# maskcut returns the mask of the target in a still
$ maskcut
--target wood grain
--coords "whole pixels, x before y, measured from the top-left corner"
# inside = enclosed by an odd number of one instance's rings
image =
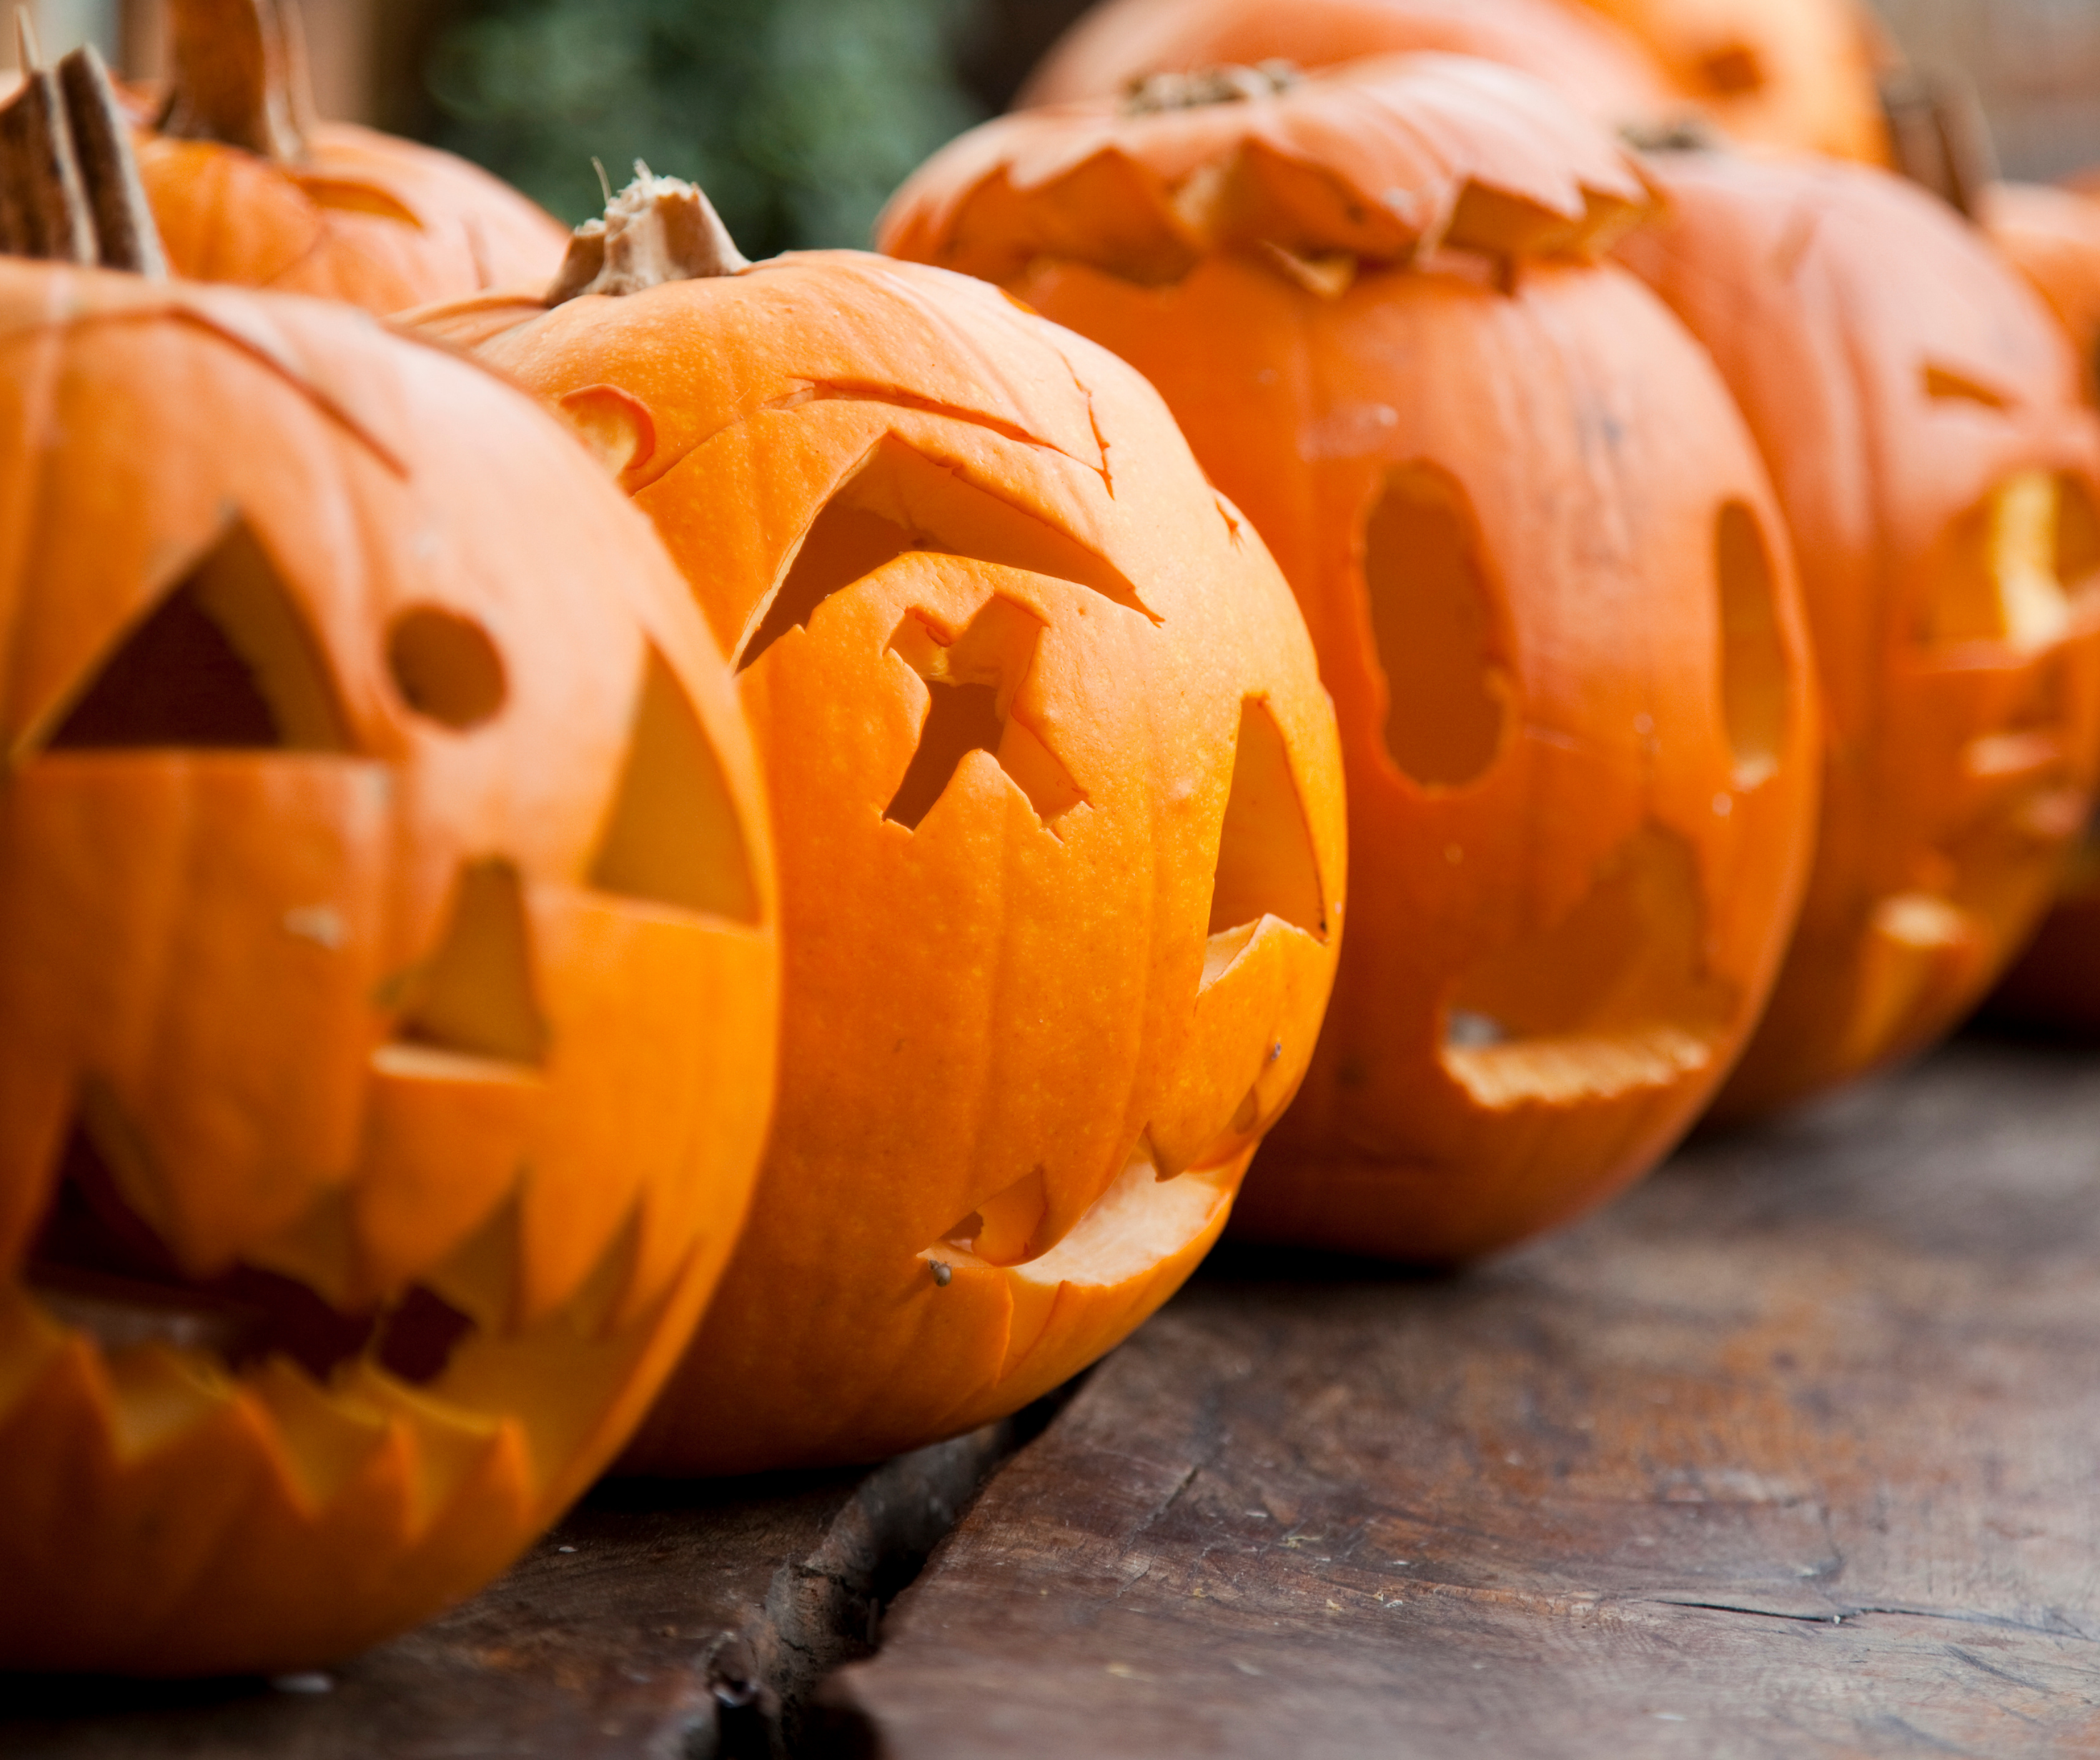
[[[1762,1131],[1698,1144],[1626,1203],[1573,1232],[1462,1278],[1414,1281],[1376,1266],[1238,1255],[1220,1261],[1096,1375],[1039,1442],[1006,1467],[893,1613],[880,1653],[834,1679],[832,1747],[925,1760],[977,1755],[1541,1756],[2095,1753],[2100,1742],[2100,1056],[2058,1047],[1970,1040],[1908,1074]]]
[[[11,1760],[769,1760],[800,1742],[803,1705],[826,1671],[869,1649],[883,1604],[902,1587],[993,1466],[1041,1426],[1046,1410],[900,1458],[880,1469],[685,1485],[639,1481],[606,1485],[490,1591],[426,1627],[324,1675],[177,1684],[0,1675],[0,1753]]]

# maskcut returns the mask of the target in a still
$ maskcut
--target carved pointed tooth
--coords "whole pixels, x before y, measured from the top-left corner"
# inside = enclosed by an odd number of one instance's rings
[[[502,1445],[502,1432],[514,1428],[514,1421],[472,1415],[448,1402],[424,1394],[395,1380],[364,1360],[342,1375],[338,1384],[343,1394],[386,1410],[405,1449],[411,1537],[424,1534],[432,1521],[448,1507],[465,1482],[484,1468],[491,1452]]]
[[[434,1293],[475,1322],[483,1333],[498,1336],[513,1330],[518,1302],[519,1199],[514,1192],[465,1243],[440,1265],[424,1274],[421,1279]]]
[[[373,1287],[373,1274],[364,1261],[353,1221],[353,1195],[346,1186],[329,1191],[293,1229],[244,1253],[244,1261],[302,1283],[342,1314],[360,1313],[373,1306],[385,1291]]]
[[[641,1241],[641,1221],[638,1205],[619,1229],[590,1275],[580,1287],[561,1317],[578,1337],[593,1340],[602,1340],[616,1332],[629,1290],[633,1287]]]
[[[417,1045],[390,1045],[373,1058],[363,1155],[354,1188],[356,1236],[375,1288],[391,1296],[469,1242],[518,1189],[527,1139],[545,1098],[545,1082],[530,1069],[455,1056]]]
[[[247,1379],[246,1389],[271,1415],[301,1508],[310,1516],[317,1516],[334,1503],[350,1484],[366,1473],[373,1457],[388,1441],[391,1426],[384,1411],[364,1398],[333,1397],[284,1357],[274,1357]]]

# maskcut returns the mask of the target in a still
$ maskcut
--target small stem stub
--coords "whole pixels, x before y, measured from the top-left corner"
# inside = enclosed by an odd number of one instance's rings
[[[1121,112],[1127,116],[1138,116],[1272,97],[1299,84],[1302,76],[1294,63],[1273,59],[1252,66],[1229,64],[1186,72],[1161,72],[1133,80],[1125,90]]]
[[[66,55],[55,70],[26,65],[24,86],[0,112],[0,253],[126,270],[159,279],[167,274],[164,253],[139,178],[128,129],[99,54],[90,45]]]
[[[629,295],[668,282],[731,275],[749,266],[706,196],[696,186],[677,178],[656,176],[638,162],[636,178],[608,204],[604,218],[587,222],[573,233],[564,264],[545,297],[550,307],[585,294]]]

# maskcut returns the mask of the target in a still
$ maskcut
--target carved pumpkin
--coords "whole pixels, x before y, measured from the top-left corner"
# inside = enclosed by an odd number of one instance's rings
[[[1312,1048],[1341,929],[1343,816],[1333,718],[1290,594],[1251,529],[1205,482],[1158,397],[1126,366],[965,279],[854,252],[808,253],[743,269],[697,191],[667,180],[631,187],[600,231],[582,232],[560,304],[488,297],[424,318],[567,411],[657,523],[736,667],[776,803],[786,970],[782,1099],[758,1196],[736,1259],[684,1365],[628,1459],[649,1471],[717,1471],[872,1457],[973,1427],[1052,1388],[1126,1335],[1175,1289],[1215,1238],[1255,1146],[1292,1094]],[[652,239],[682,260],[638,264]]]
[[[778,979],[770,859],[754,763],[721,659],[655,536],[556,423],[492,376],[337,306],[2,258],[0,266],[0,1667],[214,1672],[307,1666],[409,1625],[492,1577],[602,1469],[672,1365],[725,1261],[755,1174],[771,1095]]]
[[[1985,191],[1980,218],[1992,243],[2007,257],[2048,306],[2073,341],[2088,403],[2100,399],[2100,201],[2094,199],[2089,175],[2067,187],[2013,183],[1995,184]],[[2005,973],[1986,1005],[1995,1014],[2092,1032],[2100,1028],[2100,829],[2089,821],[2059,882],[2053,907],[2025,950]]]
[[[1970,1008],[2032,926],[2086,812],[2100,741],[2100,609],[2086,588],[2100,553],[2094,419],[2079,406],[2078,363],[2048,312],[1980,235],[1935,200],[1895,177],[1858,168],[1686,154],[1655,161],[1671,205],[1668,225],[1626,243],[1624,253],[1706,345],[1735,393],[1771,468],[1800,561],[1829,729],[1820,843],[1808,898],[1767,1017],[1723,1098],[1723,1111],[1746,1113],[1795,1098],[1923,1047]]]
[[[1522,69],[1556,84],[1572,99],[1608,122],[1652,122],[1682,106],[1663,70],[1632,37],[1582,9],[1553,0],[1103,0],[1053,45],[1019,95],[1021,104],[1036,106],[1115,95],[1153,73],[1286,59],[1307,68],[1321,68],[1372,55],[1405,51],[1436,51],[1470,55]]]
[[[1303,1093],[1250,1181],[1234,1225],[1261,1235],[1425,1260],[1476,1255],[1567,1217],[1638,1177],[1697,1115],[1757,1017],[1797,901],[1812,805],[1815,723],[1795,584],[1770,490],[1740,419],[1696,345],[1630,275],[1586,259],[1649,206],[1648,187],[1608,138],[1533,80],[1485,63],[1428,55],[1366,64],[1280,89],[1242,69],[1213,81],[1231,100],[1160,112],[1079,106],[1008,116],[952,143],[895,197],[880,234],[891,251],[977,272],[1130,359],[1161,389],[1211,476],[1264,532],[1300,599],[1339,715],[1348,781],[1354,909],[1332,1008]]]
[[[171,79],[153,132],[139,141],[141,174],[174,272],[185,277],[338,298],[383,315],[416,304],[554,273],[566,247],[567,229],[496,178],[453,155],[354,125],[317,121],[312,115],[294,0],[169,0]]]
[[[1657,56],[1682,93],[1696,102],[1729,134],[1740,141],[1874,163],[1887,162],[1889,141],[1878,92],[1877,73],[1893,56],[1865,0],[1582,0],[1594,14],[1626,29]]]
[[[1104,0],[1052,47],[1021,94],[1031,105],[1115,95],[1151,73],[1282,59],[1314,69],[1379,53],[1443,51],[1478,55],[1546,78],[1599,118],[1644,133],[1665,131],[1672,118],[1695,107],[1740,139],[1882,162],[1888,152],[1874,74],[1879,41],[1851,0]]]

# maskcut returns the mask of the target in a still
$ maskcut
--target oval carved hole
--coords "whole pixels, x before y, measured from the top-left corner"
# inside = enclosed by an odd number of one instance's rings
[[[2058,477],[2055,539],[2055,575],[2064,591],[2075,593],[2085,587],[2100,565],[2100,508],[2085,481],[2066,473]]]
[[[1453,788],[1472,781],[1490,767],[1503,740],[1513,693],[1500,649],[1494,608],[1481,563],[1477,530],[1462,491],[1447,475],[1426,464],[1413,464],[1392,472],[1365,526],[1364,575],[1376,649],[1388,693],[1383,741],[1399,769],[1424,787]]]
[[[404,702],[416,712],[462,732],[489,720],[501,709],[507,695],[507,681],[501,657],[485,630],[472,618],[434,606],[412,607],[396,618],[389,632],[387,657],[390,674]]]
[[[2012,473],[1951,527],[1943,543],[1924,612],[1922,635],[1927,643],[1942,647],[1997,642],[2028,651],[2048,647],[2061,638],[2072,615],[2062,572],[2067,567],[2090,570],[2095,548],[2093,513],[2089,498],[2075,480],[2040,469]]]
[[[1738,788],[1754,788],[1776,771],[1787,736],[1791,696],[1787,659],[1777,621],[1771,558],[1760,524],[1746,504],[1732,500],[1722,507],[1715,526],[1715,565],[1719,601],[1721,693],[1725,727],[1734,759],[1734,779]]]

